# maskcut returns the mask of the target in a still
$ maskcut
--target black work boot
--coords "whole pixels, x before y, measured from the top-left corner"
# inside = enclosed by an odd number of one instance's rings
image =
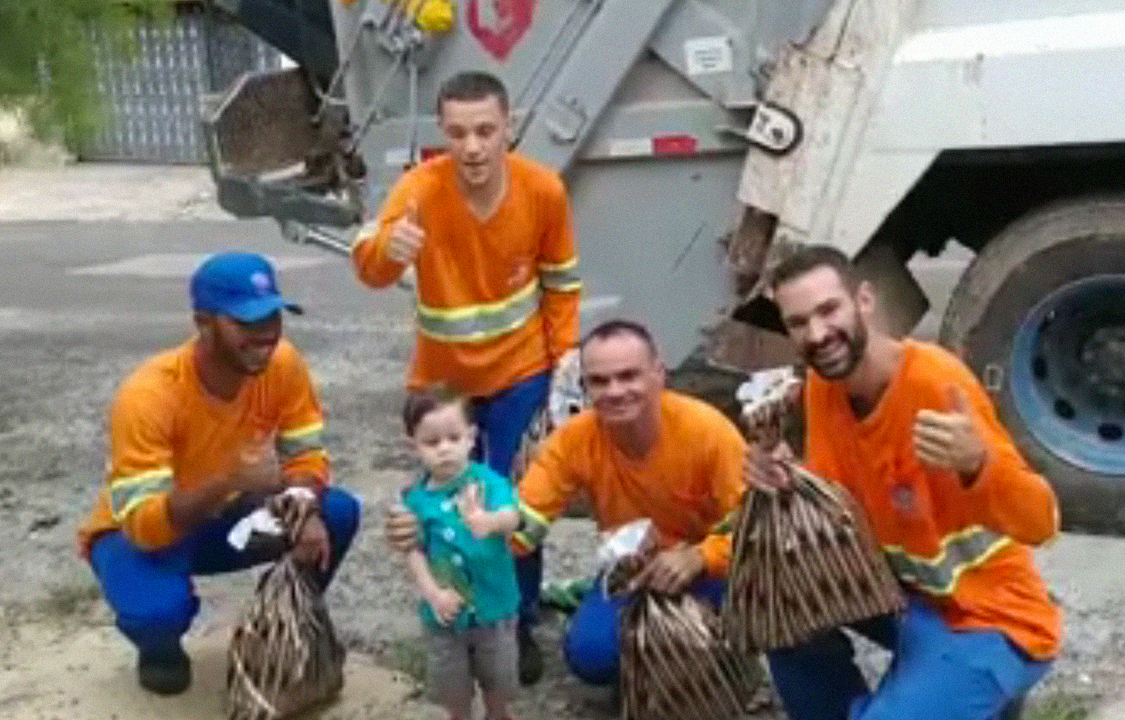
[[[190,659],[181,646],[178,644],[166,650],[141,652],[137,668],[139,684],[148,691],[162,695],[176,695],[185,691],[191,685],[191,666]]]
[[[521,628],[517,631],[518,647],[518,667],[520,684],[526,686],[533,685],[541,679],[544,671],[544,663],[541,651],[530,630],[526,628]]]

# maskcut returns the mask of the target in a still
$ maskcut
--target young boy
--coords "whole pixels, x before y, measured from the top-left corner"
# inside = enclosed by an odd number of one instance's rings
[[[407,563],[423,597],[419,608],[426,631],[428,655],[427,680],[432,698],[447,709],[452,720],[469,720],[476,682],[480,684],[488,720],[507,720],[507,705],[517,686],[516,616],[520,600],[513,560],[506,537],[519,523],[514,494],[508,481],[484,465],[469,461],[477,437],[467,400],[443,388],[411,393],[404,408],[404,424],[412,445],[427,472],[404,492],[404,505],[419,519],[421,547],[408,554]]]

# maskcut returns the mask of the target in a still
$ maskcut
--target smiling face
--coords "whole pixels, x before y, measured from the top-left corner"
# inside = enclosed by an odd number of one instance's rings
[[[241,375],[257,375],[265,371],[281,337],[282,327],[281,313],[277,312],[259,321],[246,323],[223,315],[198,315],[199,327],[207,342],[215,361]]]
[[[464,403],[460,400],[441,404],[424,414],[418,422],[411,436],[411,442],[418,456],[435,481],[444,482],[455,478],[465,470],[476,441],[476,427],[469,421]]]
[[[449,99],[441,101],[439,122],[445,139],[446,147],[456,165],[459,179],[467,189],[486,188],[502,179],[509,132],[508,115],[497,95],[489,95],[479,100],[465,100]]]
[[[619,332],[603,338],[594,337],[587,340],[582,350],[582,377],[585,390],[591,404],[601,420],[608,425],[624,425],[644,421],[657,415],[665,375],[663,367],[650,346],[641,338],[631,333]]]
[[[826,379],[842,379],[848,377],[862,361],[868,345],[868,323],[873,307],[873,299],[869,286],[863,282],[852,292],[835,269],[828,266],[819,266],[782,283],[776,288],[774,297],[789,335],[808,365]]]

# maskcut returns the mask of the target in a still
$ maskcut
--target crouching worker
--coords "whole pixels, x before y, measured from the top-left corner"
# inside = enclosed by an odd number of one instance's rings
[[[900,617],[881,616],[851,627],[892,652],[893,661],[875,689],[870,691],[856,663],[850,639],[840,629],[827,632],[804,644],[767,653],[772,675],[789,718],[796,720],[1001,720],[1012,717],[1022,697],[1045,675],[1061,644],[1061,615],[1035,566],[1031,548],[1050,539],[1058,530],[1058,506],[1051,486],[1028,466],[1001,423],[986,391],[962,361],[935,345],[890,337],[874,323],[876,300],[872,288],[838,249],[813,245],[799,250],[776,267],[771,284],[783,324],[809,367],[804,399],[806,464],[810,471],[843,487],[864,510],[891,567],[908,592],[909,606]],[[766,489],[783,486],[789,481],[760,449],[752,447],[747,460],[748,483]],[[792,455],[782,446],[774,460]]]
[[[407,563],[424,601],[419,605],[428,649],[427,682],[432,698],[448,710],[451,720],[469,720],[476,685],[480,684],[487,720],[508,719],[507,706],[518,685],[516,624],[520,598],[508,536],[519,524],[516,498],[508,480],[485,465],[469,461],[478,435],[467,400],[443,389],[412,392],[403,411],[407,434],[426,473],[404,493],[404,505],[417,517],[421,529],[420,546],[408,552]]]
[[[277,557],[263,548],[236,551],[226,540],[232,527],[270,496],[292,486],[307,486],[318,495],[320,513],[307,521],[292,553],[326,585],[357,531],[359,502],[341,489],[328,487],[329,465],[321,440],[322,415],[306,364],[296,349],[281,337],[283,309],[301,312],[278,293],[274,270],[263,257],[251,254],[225,253],[207,259],[192,277],[191,292],[197,336],[180,346],[151,357],[120,385],[109,415],[107,476],[94,511],[78,538],[123,633],[139,650],[138,673],[140,685],[157,694],[177,694],[190,686],[192,668],[180,641],[200,606],[190,577],[243,569]]]
[[[743,491],[742,467],[745,444],[737,428],[717,410],[701,401],[664,389],[665,372],[648,329],[631,321],[612,320],[592,330],[580,347],[583,383],[592,407],[570,420],[545,440],[519,486],[522,527],[514,536],[517,545],[531,548],[542,541],[550,524],[580,493],[587,499],[599,530],[606,532],[638,519],[652,519],[660,550],[634,580],[635,586],[669,594],[691,591],[717,604],[721,597],[730,551],[730,537],[712,530],[738,504]],[[564,655],[572,673],[590,684],[614,684],[619,678],[620,611],[627,599],[608,597],[597,582],[573,615],[564,643]],[[399,550],[412,547],[418,535],[416,519],[400,512],[387,518],[387,540]],[[538,604],[539,577],[519,585],[526,592],[536,593],[522,602]]]

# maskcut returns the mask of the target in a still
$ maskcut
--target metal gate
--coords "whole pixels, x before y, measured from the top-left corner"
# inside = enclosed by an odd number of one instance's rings
[[[83,143],[78,153],[82,159],[169,163],[206,163],[206,151],[199,125],[203,96],[221,90],[245,71],[274,69],[280,65],[282,55],[237,24],[195,2],[178,4],[172,17],[166,21],[138,22],[134,30],[134,50],[130,58],[114,57],[104,33],[95,30],[95,62],[98,90],[104,113],[100,131]]]

